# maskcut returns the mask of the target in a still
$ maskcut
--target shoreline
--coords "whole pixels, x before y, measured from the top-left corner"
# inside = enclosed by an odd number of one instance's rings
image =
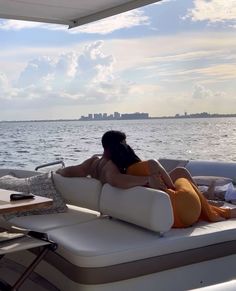
[[[104,119],[95,119],[81,120],[80,118],[76,119],[52,119],[32,120],[1,120],[0,123],[29,122],[60,122],[79,121],[83,122],[98,121],[109,121],[136,120],[144,120],[163,119],[195,119],[214,118],[235,118],[236,114],[209,114],[205,115],[199,114],[189,114],[191,115],[175,116],[164,116],[158,117],[138,118],[132,118],[108,119],[110,118]]]

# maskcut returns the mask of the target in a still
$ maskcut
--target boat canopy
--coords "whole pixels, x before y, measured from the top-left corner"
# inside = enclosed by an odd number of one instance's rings
[[[67,25],[70,28],[85,24],[111,16],[156,2],[160,1],[162,0],[49,0],[0,0],[0,18],[9,19],[32,21],[50,23]]]

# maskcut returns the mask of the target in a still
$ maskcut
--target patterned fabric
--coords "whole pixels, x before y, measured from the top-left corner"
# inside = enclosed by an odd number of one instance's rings
[[[53,199],[53,205],[47,208],[33,210],[31,211],[13,213],[15,214],[4,215],[5,219],[9,220],[17,216],[26,216],[30,215],[49,214],[54,213],[63,212],[67,211],[67,207],[64,199],[59,192],[57,192],[54,186],[51,172],[46,173],[27,178],[18,178],[11,176],[7,175],[0,178],[0,188],[15,191],[31,193],[35,195]]]
[[[29,193],[29,189],[28,184],[26,178],[18,178],[14,176],[10,175],[6,175],[1,177],[0,178],[0,189],[13,190],[13,191],[24,192]]]

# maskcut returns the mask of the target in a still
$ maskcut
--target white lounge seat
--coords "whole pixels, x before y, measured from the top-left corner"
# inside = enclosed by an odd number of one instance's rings
[[[99,267],[110,266],[148,258],[191,250],[232,240],[236,241],[236,219],[223,222],[213,223],[199,222],[196,226],[183,229],[173,229],[167,232],[162,238],[156,233],[116,220],[107,218],[103,218],[67,227],[58,228],[48,232],[50,238],[54,241],[58,243],[59,247],[58,252],[64,256],[72,263],[81,267]]]
[[[27,228],[35,231],[42,232],[46,232],[52,229],[68,226],[96,219],[100,214],[97,212],[87,209],[70,205],[68,205],[68,211],[64,213],[59,213],[40,215],[23,216],[14,218],[9,221],[11,224],[21,228]]]
[[[216,284],[209,286],[201,288],[193,289],[189,291],[198,291],[196,290],[201,291],[235,291],[236,289],[236,280],[232,280],[228,282],[224,282],[222,283]]]
[[[173,222],[172,207],[168,195],[160,191],[139,187],[128,190],[117,189],[108,185],[102,186],[97,180],[86,178],[65,178],[54,174],[54,181],[57,188],[70,205],[67,213],[58,213],[39,216],[32,216],[15,218],[10,221],[19,226],[39,231],[47,232],[48,236],[58,244],[57,253],[49,253],[46,258],[47,264],[38,271],[62,290],[100,291],[113,290],[156,290],[157,284],[162,284],[163,290],[174,290],[167,287],[176,285],[168,282],[169,278],[176,278],[188,276],[189,282],[180,283],[181,288],[176,290],[189,290],[191,286],[197,287],[202,286],[202,281],[206,285],[217,283],[217,280],[229,280],[236,268],[236,219],[214,223],[200,222],[193,226],[185,229],[170,229]],[[215,169],[216,165],[192,161],[186,164],[186,161],[176,161],[174,165],[185,165],[193,173],[197,175],[217,175]],[[233,179],[236,174],[236,162],[233,167],[230,163],[230,176],[226,166],[223,164],[224,172]],[[212,267],[222,279],[214,278],[208,278]],[[58,271],[64,280],[61,284],[57,279]],[[220,268],[228,266],[230,271],[223,273]],[[202,264],[209,266],[202,271]],[[166,163],[171,168],[171,160]],[[194,269],[198,270],[197,274],[193,275]],[[48,263],[53,266],[48,270]],[[132,285],[133,289],[128,288]]]

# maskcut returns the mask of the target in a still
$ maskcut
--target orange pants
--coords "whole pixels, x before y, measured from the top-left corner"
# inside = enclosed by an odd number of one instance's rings
[[[196,222],[200,219],[207,220],[205,221],[215,222],[221,220],[223,218],[227,219],[230,218],[230,210],[210,205],[207,200],[204,196],[193,183],[185,178],[179,178],[174,182],[175,186],[175,190],[171,189],[166,190],[170,197],[173,209],[174,218],[174,222],[173,227],[180,228],[186,227],[190,226]],[[132,165],[127,169],[127,174],[131,175],[142,176],[146,176],[150,175],[149,166],[147,161],[142,161],[144,162],[139,162]]]

